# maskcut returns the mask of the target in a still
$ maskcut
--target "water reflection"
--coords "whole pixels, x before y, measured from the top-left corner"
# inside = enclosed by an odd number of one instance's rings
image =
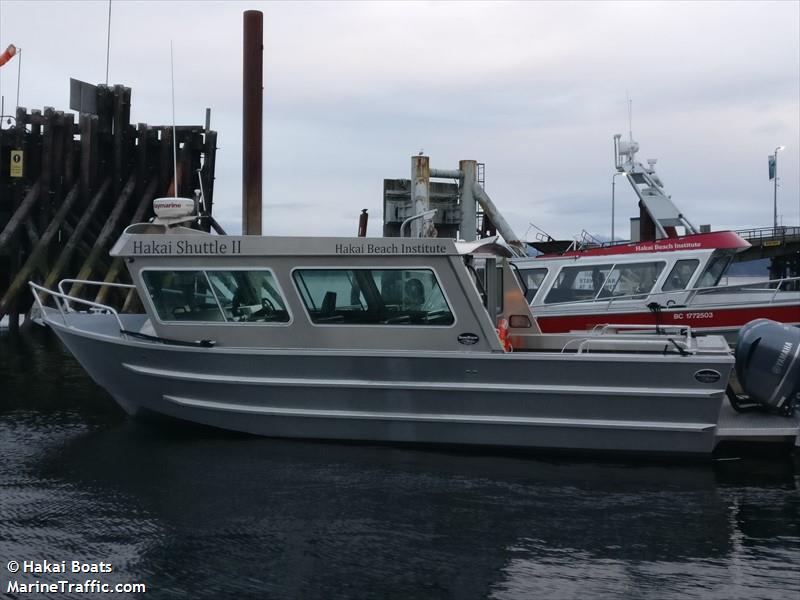
[[[800,497],[793,463],[735,461],[710,465],[613,464],[460,453],[403,448],[272,440],[171,425],[134,422],[125,418],[49,335],[37,331],[21,340],[0,336],[0,375],[4,384],[0,410],[1,491],[0,555],[112,561],[118,568],[114,578],[148,583],[148,598],[244,597],[362,598],[699,597],[794,597],[800,590]]]

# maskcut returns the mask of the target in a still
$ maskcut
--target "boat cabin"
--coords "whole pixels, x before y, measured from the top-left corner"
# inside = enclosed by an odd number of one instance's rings
[[[548,255],[514,260],[526,290],[526,298],[535,308],[562,303],[607,301],[612,298],[643,299],[652,294],[662,294],[669,298],[676,298],[690,289],[716,287],[720,282],[737,253],[749,247],[748,243],[733,232],[715,232],[647,242],[606,246],[582,251],[575,250],[556,255]]]
[[[162,338],[185,340],[213,339],[217,345],[295,348],[358,348],[470,350],[501,350],[493,321],[483,307],[481,295],[451,239],[410,239],[295,237],[211,236],[191,229],[145,224],[129,227],[110,253],[124,258],[150,320],[146,330]]]

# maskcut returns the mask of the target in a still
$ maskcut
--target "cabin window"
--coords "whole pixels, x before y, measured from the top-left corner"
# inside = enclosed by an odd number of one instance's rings
[[[268,271],[258,270],[241,270],[237,271],[206,271],[212,288],[227,321],[238,322],[289,322],[290,316],[272,273]]]
[[[630,297],[635,298],[649,293],[666,265],[664,261],[651,262],[628,264],[616,264],[607,278],[598,295],[599,299],[614,297]]]
[[[569,266],[562,268],[545,299],[546,304],[563,302],[584,301],[593,301],[604,285],[612,268],[610,264],[587,266]]]
[[[225,321],[223,315],[203,271],[144,271],[142,275],[150,297],[160,320],[165,321]]]
[[[293,272],[294,281],[311,320],[315,324],[448,326],[453,324],[455,320],[433,271],[426,269],[298,269]]]
[[[700,277],[695,287],[701,288],[708,287],[713,287],[717,286],[722,276],[726,270],[733,257],[728,256],[717,256],[710,261],[704,272]]]
[[[695,259],[686,259],[682,260],[677,260],[662,286],[662,291],[678,291],[686,289],[687,286],[699,264],[699,260]]]
[[[548,272],[548,268],[537,268],[535,269],[519,269],[519,272],[523,279],[524,285],[526,289],[526,298],[529,303],[532,302],[541,286],[542,283]]]
[[[142,276],[159,319],[164,321],[221,322],[288,322],[290,317],[273,275],[270,271],[254,270],[222,271],[160,271],[143,271]]]
[[[502,313],[504,304],[504,288],[503,269],[501,265],[496,265],[495,269],[496,277],[496,282],[495,307],[498,313]],[[480,260],[475,270],[481,286],[484,291],[488,291],[489,285],[486,276],[486,265],[485,260]],[[487,302],[484,296],[484,307],[487,307]]]

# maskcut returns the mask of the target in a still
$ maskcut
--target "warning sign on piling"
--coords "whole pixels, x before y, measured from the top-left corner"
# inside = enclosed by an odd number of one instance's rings
[[[10,177],[23,177],[23,150],[11,150],[10,155]]]

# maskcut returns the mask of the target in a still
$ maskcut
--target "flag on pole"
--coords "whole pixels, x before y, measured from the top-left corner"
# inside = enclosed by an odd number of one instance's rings
[[[769,180],[773,180],[775,178],[776,164],[776,159],[775,155],[769,155],[768,160]]]

